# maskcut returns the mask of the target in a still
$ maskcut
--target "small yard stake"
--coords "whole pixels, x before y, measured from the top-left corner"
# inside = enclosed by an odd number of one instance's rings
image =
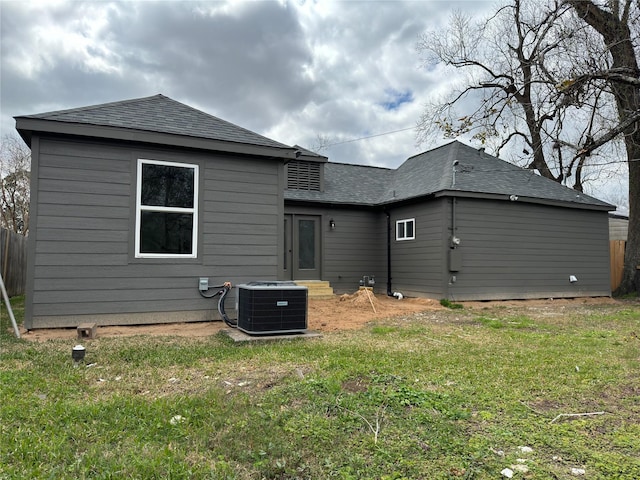
[[[367,295],[372,307],[375,314],[377,314],[377,312],[374,305],[370,294],[368,288],[365,287],[365,292],[366,290]]]
[[[565,417],[589,416],[599,415],[603,415],[607,412],[601,411],[598,412],[580,413],[565,413],[557,415],[550,423],[554,423],[555,422],[559,419]]]
[[[17,338],[20,338],[20,334],[10,303],[3,279],[0,273],[0,285],[2,292],[3,297],[6,304],[10,319],[11,319],[15,334]]]
[[[377,445],[382,420],[384,416],[384,412],[386,408],[386,406],[381,405],[378,409],[376,413],[375,424],[375,429],[371,422],[358,412],[352,411],[338,404],[336,405],[341,408],[347,412],[360,418],[365,422],[373,434],[374,436],[374,445]]]

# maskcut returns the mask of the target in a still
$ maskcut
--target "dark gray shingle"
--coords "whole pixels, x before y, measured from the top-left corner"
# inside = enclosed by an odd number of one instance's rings
[[[378,203],[381,195],[386,190],[386,186],[393,171],[388,169],[358,165],[327,162],[324,166],[324,191],[285,190],[285,199],[352,205],[374,205]]]

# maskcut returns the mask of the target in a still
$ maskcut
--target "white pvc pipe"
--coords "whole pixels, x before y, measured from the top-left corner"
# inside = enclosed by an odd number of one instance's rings
[[[5,286],[1,273],[0,274],[0,286],[5,303],[6,303],[10,318],[11,319],[15,334],[17,338],[20,338],[20,333],[12,310],[7,292]]]

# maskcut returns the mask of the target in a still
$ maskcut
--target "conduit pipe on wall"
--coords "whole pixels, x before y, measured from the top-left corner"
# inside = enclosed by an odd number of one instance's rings
[[[457,227],[456,222],[456,197],[452,197],[452,201],[451,220],[451,238],[454,238],[456,235],[456,231]]]
[[[459,258],[456,254],[456,250],[460,243],[460,239],[456,236],[457,226],[456,212],[457,200],[455,196],[451,198],[451,233],[449,240],[448,260],[449,264],[448,268],[450,275],[448,284],[450,288],[452,286],[457,282],[457,275],[450,273],[456,272],[461,268],[458,264]]]
[[[392,287],[391,264],[391,251],[392,229],[390,214],[388,211],[385,211],[387,219],[387,295],[401,300],[405,296],[400,292],[393,292]]]
[[[391,219],[389,211],[385,211],[387,220],[387,296],[393,296],[392,288],[391,263]]]
[[[226,313],[225,308],[225,298],[227,294],[232,288],[232,283],[228,281],[222,284],[222,285],[210,287],[206,284],[199,289],[200,295],[205,298],[210,299],[214,298],[219,295],[220,297],[218,303],[218,312],[224,322],[230,327],[237,328],[237,320],[230,319]],[[216,292],[212,295],[208,295],[204,293],[211,288],[216,289]]]

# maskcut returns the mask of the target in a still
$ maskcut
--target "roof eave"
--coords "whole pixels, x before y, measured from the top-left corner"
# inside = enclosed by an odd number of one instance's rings
[[[305,155],[303,152],[302,154],[297,155],[296,160],[306,161],[307,162],[322,163],[326,163],[328,162],[328,158],[324,157]],[[297,152],[299,150],[293,149]]]
[[[17,130],[26,143],[30,146],[32,133],[39,133],[97,138],[122,141],[137,142],[176,147],[191,148],[229,153],[288,159],[294,159],[296,150],[292,147],[274,147],[210,139],[199,137],[117,127],[78,123],[65,122],[25,117],[15,117]]]
[[[285,192],[284,202],[301,205],[319,205],[335,207],[344,207],[367,208],[374,208],[378,207],[378,203],[357,202],[353,202],[332,200],[310,199],[304,199],[287,197]]]
[[[390,199],[375,203],[367,202],[355,202],[335,201],[319,199],[303,199],[287,198],[285,193],[285,202],[312,204],[318,204],[334,206],[343,206],[366,207],[373,208],[380,207],[384,208],[399,204],[412,203],[430,198],[453,197],[508,201],[517,201],[517,202],[586,210],[609,211],[616,210],[615,206],[608,204],[601,205],[589,203],[582,203],[548,199],[531,197],[518,196],[516,200],[511,200],[512,195],[462,191],[452,190],[442,190],[442,191],[409,197]]]
[[[615,206],[602,202],[604,204],[584,203],[533,197],[517,196],[512,200],[513,195],[505,194],[499,194],[450,190],[444,190],[435,193],[434,197],[444,197],[444,196],[488,199],[499,200],[514,201],[522,203],[529,203],[570,208],[592,210],[607,211],[616,210]]]

